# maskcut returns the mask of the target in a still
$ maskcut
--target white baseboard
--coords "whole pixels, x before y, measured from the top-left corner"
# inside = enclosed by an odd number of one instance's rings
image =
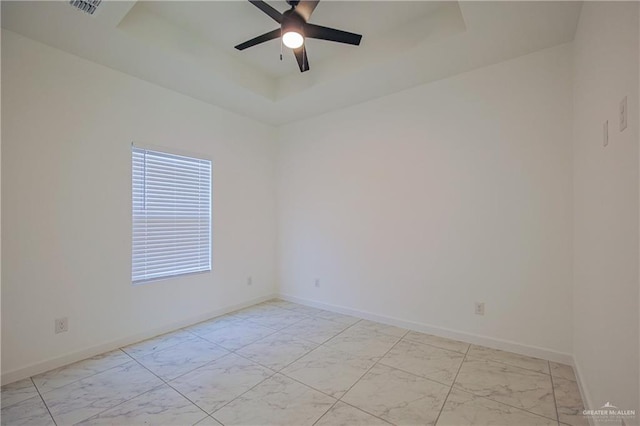
[[[571,354],[555,351],[550,349],[527,345],[511,341],[449,329],[432,325],[405,320],[341,306],[323,303],[288,295],[280,293],[279,297],[285,300],[301,304],[378,322],[407,329],[465,342],[507,351],[570,365],[574,364],[573,357]]]
[[[269,295],[249,300],[242,303],[226,306],[207,313],[169,324],[141,333],[129,336],[102,344],[94,346],[43,361],[31,364],[25,367],[2,373],[1,378],[2,385],[8,384],[26,378],[85,359],[132,344],[153,337],[189,326],[208,319],[229,313],[277,297],[275,294]]]
[[[578,386],[583,402],[585,409],[597,409],[598,407],[594,406],[591,396],[582,378],[582,374],[581,368],[574,358],[572,364],[576,377]],[[590,425],[591,426],[597,426],[596,420],[592,417],[588,417],[587,419]]]

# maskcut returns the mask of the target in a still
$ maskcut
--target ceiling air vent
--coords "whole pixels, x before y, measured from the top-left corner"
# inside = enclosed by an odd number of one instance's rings
[[[69,4],[81,11],[93,15],[102,1],[103,0],[69,0]]]

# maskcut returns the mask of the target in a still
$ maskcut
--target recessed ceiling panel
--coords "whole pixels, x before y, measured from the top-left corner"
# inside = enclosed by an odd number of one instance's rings
[[[312,23],[362,34],[362,42],[358,47],[316,40],[307,40],[310,71],[301,74],[290,50],[283,48],[284,60],[280,61],[280,43],[277,39],[239,52],[235,45],[275,28],[279,25],[246,0],[229,1],[103,1],[93,15],[78,12],[65,1],[2,1],[2,27],[62,50],[209,103],[272,124],[286,123],[347,106],[571,41],[579,18],[581,3],[571,1],[465,2],[389,1],[321,1],[310,19]],[[284,1],[267,2],[283,12],[289,7]]]
[[[171,1],[149,1],[137,4],[136,8],[142,8],[163,18],[167,21],[208,41],[217,48],[263,72],[275,78],[296,72],[298,69],[292,54],[286,47],[282,47],[279,38],[243,51],[237,51],[234,46],[256,36],[278,28],[278,24],[247,1],[225,1],[203,2]],[[309,22],[363,35],[362,47],[369,44],[369,39],[373,40],[384,34],[394,33],[398,42],[397,48],[402,49],[404,41],[411,43],[415,41],[409,33],[404,40],[399,40],[398,35],[405,33],[406,27],[426,18],[444,6],[447,2],[392,1],[320,1]],[[357,47],[311,39],[307,43],[311,63],[316,64],[325,62],[345,54],[353,54]],[[280,0],[266,2],[281,12],[291,8],[286,2]],[[280,50],[287,60],[280,61]]]

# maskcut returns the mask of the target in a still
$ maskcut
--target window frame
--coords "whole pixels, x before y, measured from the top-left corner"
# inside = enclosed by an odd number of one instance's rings
[[[193,275],[198,275],[212,272],[213,268],[213,162],[209,156],[198,153],[188,152],[165,147],[145,144],[131,143],[130,153],[131,159],[131,177],[130,181],[131,195],[130,199],[131,205],[131,253],[131,285],[135,286],[142,285],[154,282]],[[135,151],[153,152],[161,155],[175,157],[180,157],[201,162],[208,162],[209,166],[208,197],[209,201],[208,210],[208,238],[207,242],[208,254],[208,264],[204,269],[191,271],[174,273],[167,273],[163,275],[148,278],[134,279],[134,272],[135,260],[134,256],[135,240],[134,236],[135,230],[135,204],[134,200],[135,194]]]

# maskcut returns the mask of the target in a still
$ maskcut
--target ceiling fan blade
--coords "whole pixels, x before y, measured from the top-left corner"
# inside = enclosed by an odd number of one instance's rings
[[[308,38],[313,38],[337,42],[354,45],[359,45],[362,37],[361,35],[340,30],[307,23],[304,26],[304,36]]]
[[[299,66],[301,72],[304,72],[309,70],[309,65],[306,51],[306,47],[304,45],[301,47],[293,50],[295,56]]]
[[[249,0],[252,4],[258,8],[277,22],[280,23],[282,22],[282,14],[274,8],[268,4],[261,0]]]
[[[300,1],[295,8],[295,11],[305,19],[305,21],[308,21],[317,5],[319,2],[319,0],[300,0]]]
[[[281,35],[281,29],[279,28],[269,32],[256,37],[252,39],[235,46],[236,50],[243,50],[273,39],[279,38]]]

